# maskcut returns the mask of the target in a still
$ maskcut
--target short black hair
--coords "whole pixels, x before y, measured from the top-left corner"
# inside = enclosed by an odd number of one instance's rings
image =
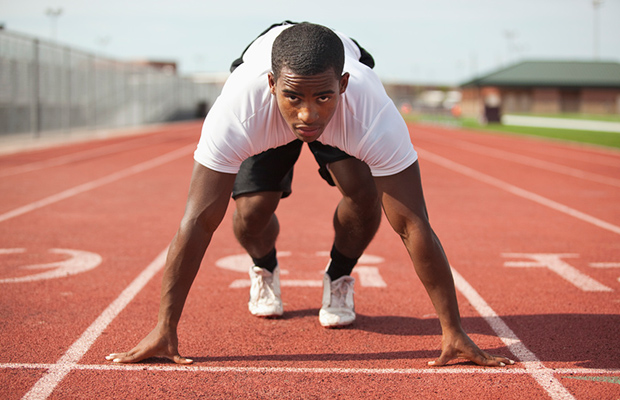
[[[273,43],[271,60],[272,64],[272,72],[276,80],[279,76],[282,68],[286,67],[296,74],[307,76],[315,75],[326,71],[332,68],[339,79],[342,74],[344,66],[344,46],[341,40],[333,30],[323,26],[306,22],[296,24],[280,33]]]

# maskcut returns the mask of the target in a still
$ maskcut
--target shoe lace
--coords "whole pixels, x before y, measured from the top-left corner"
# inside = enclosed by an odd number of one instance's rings
[[[332,297],[331,302],[331,307],[348,307],[347,301],[349,294],[353,296],[354,290],[354,279],[349,277],[332,283],[331,288]]]
[[[264,299],[268,298],[271,299],[275,299],[276,296],[272,287],[267,281],[268,277],[265,277],[262,273],[258,273],[257,279],[255,281],[258,290],[259,298]]]

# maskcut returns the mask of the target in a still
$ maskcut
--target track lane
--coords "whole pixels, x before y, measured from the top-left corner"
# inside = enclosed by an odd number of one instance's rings
[[[85,160],[126,152],[146,146],[168,141],[172,139],[166,136],[166,131],[151,130],[145,137],[125,136],[107,140],[100,143],[96,141],[90,141],[71,145],[67,145],[52,149],[25,150],[16,154],[6,155],[0,159],[0,178],[10,176],[22,174]],[[176,134],[174,139],[191,136],[195,139],[198,122],[178,124],[175,128]]]
[[[533,157],[548,159],[553,162],[562,163],[569,166],[576,162],[589,168],[611,167],[620,168],[620,161],[618,157],[619,150],[611,148],[542,138],[532,136],[501,133],[490,133],[466,129],[421,125],[413,125],[415,137],[424,132],[428,132],[436,136],[466,141],[484,146],[488,145],[501,151],[515,152]]]
[[[549,366],[556,368],[570,364],[591,367],[595,366],[612,368],[617,366],[618,350],[605,346],[601,347],[601,343],[614,343],[615,327],[620,323],[617,312],[618,296],[618,272],[612,269],[598,270],[589,266],[594,260],[620,258],[617,234],[542,210],[535,204],[515,206],[511,196],[501,195],[480,182],[475,189],[463,191],[451,173],[432,172],[433,182],[425,181],[431,210],[431,218],[439,222],[436,226],[449,252],[460,262],[465,275],[470,282],[480,282],[477,288],[521,339]],[[541,254],[545,253],[568,254],[562,259],[581,272],[593,277],[612,288],[613,292],[585,293],[546,268],[507,268],[506,263],[515,260],[514,254]],[[555,177],[554,184],[573,186],[573,181]],[[477,206],[463,204],[473,196],[479,200]],[[515,262],[534,261],[526,257],[517,257]],[[483,173],[497,175],[497,168]],[[614,197],[618,190],[606,188]],[[540,179],[540,173],[529,177],[533,180]],[[598,340],[592,341],[592,332],[597,334]],[[436,208],[444,215],[437,218]],[[446,146],[444,155],[451,154]],[[476,165],[477,160],[473,160],[470,165]],[[485,221],[479,226],[475,221]],[[462,229],[468,234],[458,234]]]
[[[400,370],[423,365],[438,355],[438,325],[428,300],[413,273],[404,250],[385,222],[368,252],[387,259],[380,271],[391,290],[358,287],[356,298],[360,318],[353,329],[334,331],[321,330],[316,320],[321,292],[315,288],[285,289],[287,317],[281,321],[257,320],[246,314],[247,292],[228,288],[229,284],[243,275],[213,267],[219,258],[243,251],[230,239],[230,210],[209,251],[190,297],[182,322],[182,353],[198,360],[199,365],[225,369],[196,376],[196,386],[228,393],[242,394],[256,385],[275,384],[283,375],[305,389],[307,394],[326,395],[343,386],[343,379],[334,377],[334,372],[300,371],[298,378],[276,368],[297,368],[301,365],[317,368],[351,367],[360,370],[381,366]],[[544,351],[550,332],[535,328],[547,317],[539,299],[561,295],[568,303],[579,304],[582,295],[561,284],[540,296],[541,287],[533,284],[527,270],[505,268],[496,250],[506,251],[503,245],[510,244],[510,251],[517,251],[519,241],[532,240],[527,225],[523,231],[506,214],[517,205],[520,211],[531,217],[531,226],[540,229],[536,222],[549,218],[541,208],[497,190],[429,164],[422,159],[425,187],[433,224],[443,240],[453,265],[480,293],[526,344],[548,365],[605,365],[607,358],[597,361],[588,359],[588,353],[601,353],[592,343],[576,354],[553,353],[572,342],[560,333],[554,340],[559,345],[552,351]],[[154,242],[169,240],[182,210],[176,209],[177,216],[164,216],[171,208],[182,207],[186,189],[156,182],[160,175],[169,183],[184,175],[186,188],[190,165],[179,161],[140,175],[150,177],[146,182],[128,178],[96,190],[96,196],[85,195],[50,206],[51,213],[62,210],[64,217],[73,213],[67,211],[95,201],[100,208],[83,208],[86,214],[102,214],[103,218],[91,220],[92,227],[114,226],[97,232],[99,242],[111,241],[105,250],[117,261],[138,251],[144,260],[157,252]],[[316,190],[326,186],[316,176],[314,162],[305,155],[296,173],[295,197],[283,202],[279,214],[284,229],[278,249],[292,252],[286,266],[297,278],[316,279],[328,259],[316,253],[328,249],[331,241],[331,214],[339,197],[334,190]],[[156,276],[104,333],[82,360],[83,365],[106,365],[101,357],[122,345],[132,345],[152,326],[160,276]],[[344,379],[345,387],[357,387],[360,394],[377,394],[376,381],[399,387],[394,393],[450,393],[456,381],[440,371],[437,379],[412,372],[420,378],[402,380],[393,377]],[[490,379],[480,386],[480,375],[474,371],[461,386],[469,388],[461,398],[472,397],[487,398],[506,397],[505,387],[530,387],[532,396],[545,394],[528,376]],[[463,296],[459,293],[465,326],[482,347],[507,355],[503,344]],[[102,274],[98,267],[89,274],[91,279],[70,279],[92,295],[112,273],[119,282],[125,282],[148,262],[143,261],[130,268],[124,262]],[[109,217],[124,204],[118,198],[162,186],[166,188],[150,192],[149,205],[134,218],[129,215],[138,212],[138,200],[127,201],[135,205],[119,215],[119,223]],[[137,385],[147,393],[153,393],[141,382],[145,376],[111,372],[105,375],[120,393],[129,393]],[[561,248],[567,243],[579,243],[579,250],[592,246],[575,241],[572,225],[582,226],[553,215],[550,221],[564,231],[551,247]],[[71,388],[93,377],[87,370],[72,371],[53,393],[62,397],[77,393]],[[180,389],[170,374],[151,376],[146,382],[168,390]],[[561,326],[563,313],[575,310],[565,304],[552,307],[551,328]],[[591,383],[565,379],[560,375],[559,380],[577,393]],[[64,218],[22,216],[49,226],[52,220],[60,224]],[[267,372],[247,375],[248,369],[237,373],[226,368],[251,368],[265,366]],[[152,220],[142,223],[138,233],[122,230],[127,223],[136,224],[151,215]],[[471,224],[472,217],[488,216],[490,228]],[[593,303],[582,308],[586,312],[614,312]],[[532,292],[509,297],[515,283]],[[535,235],[534,242],[553,237],[552,228]],[[92,385],[91,392],[105,398],[105,386]],[[71,335],[59,341],[61,352],[72,342]],[[135,246],[124,243],[143,235],[149,237]],[[305,231],[290,235],[299,223],[302,214]],[[241,383],[234,389],[224,389],[229,378]],[[536,283],[555,282],[555,277],[550,273]],[[490,246],[475,246],[490,238],[497,242]],[[507,222],[519,232],[504,232]],[[85,322],[94,320],[84,306]],[[79,227],[56,227],[52,233]],[[49,231],[34,235],[42,242]],[[480,203],[479,195],[489,196],[489,202]],[[467,200],[455,208],[454,198]],[[96,295],[97,303],[111,296]],[[426,385],[413,385],[423,376]],[[581,334],[576,341],[581,344],[587,334]],[[61,286],[47,283],[48,290]],[[609,337],[603,335],[600,339],[604,344]],[[179,196],[170,196],[175,190],[181,192]],[[58,358],[43,357],[53,363]],[[30,353],[33,360],[42,355]],[[609,242],[604,234],[600,243]],[[176,198],[168,204],[167,196]],[[487,281],[498,287],[487,287]]]
[[[0,214],[6,214],[27,204],[39,201],[73,189],[81,185],[89,186],[95,180],[105,180],[124,170],[135,168],[142,161],[146,162],[157,157],[169,153],[172,149],[184,147],[195,147],[196,140],[194,132],[192,135],[174,139],[167,142],[158,141],[154,143],[146,141],[147,137],[143,137],[141,142],[145,144],[136,148],[136,143],[131,143],[123,150],[104,156],[91,159],[84,159],[67,164],[36,171],[33,176],[25,178],[19,175],[0,178],[0,189],[6,194],[0,203]]]
[[[616,178],[620,175],[620,166],[616,168],[609,167],[599,168],[595,172],[583,165],[574,163],[570,170],[573,174],[567,174],[565,169],[561,172],[543,167],[539,164],[529,165],[520,158],[528,156],[515,150],[508,152],[503,150],[496,152],[490,146],[475,145],[489,150],[486,153],[476,146],[472,152],[471,143],[451,137],[456,133],[449,131],[435,133],[424,128],[414,132],[414,139],[421,150],[425,149],[438,156],[446,154],[449,161],[472,169],[474,174],[488,176],[501,180],[504,186],[511,185],[533,193],[530,198],[540,196],[616,226],[620,226],[620,213],[617,205],[620,201],[620,180]],[[544,164],[548,160],[537,158],[533,160]],[[585,176],[576,177],[575,173],[581,173]],[[616,156],[620,160],[620,151]],[[453,167],[458,170],[459,165]]]
[[[350,364],[353,363],[357,364],[360,363],[360,369],[367,361],[369,356],[374,359],[370,354],[375,354],[367,352],[374,347],[367,344],[372,343],[384,350],[383,352],[377,352],[376,355],[381,354],[382,363],[389,363],[391,359],[394,365],[406,365],[407,359],[411,358],[415,359],[421,357],[424,359],[429,360],[436,356],[429,352],[425,357],[422,353],[417,353],[411,348],[416,346],[408,342],[402,343],[406,346],[400,350],[394,349],[394,344],[389,342],[385,342],[386,337],[374,337],[371,332],[371,338],[364,338],[364,335],[360,336],[358,331],[354,339],[346,340],[346,346],[338,348],[338,350],[332,349],[336,353],[331,358],[326,355],[321,355],[320,350],[320,345],[318,348],[310,342],[305,344],[301,347],[306,349],[306,356],[301,355],[297,357],[290,355],[277,356],[277,355],[270,356],[271,352],[276,351],[276,355],[281,348],[293,349],[299,347],[300,333],[296,330],[297,334],[290,340],[285,340],[286,331],[292,327],[277,323],[275,324],[269,323],[265,328],[268,330],[264,334],[268,336],[256,338],[254,334],[250,343],[244,343],[244,338],[250,336],[255,327],[251,327],[248,333],[244,327],[249,325],[253,325],[251,316],[247,321],[248,316],[241,316],[243,320],[232,319],[230,327],[226,328],[225,322],[216,320],[220,318],[217,314],[213,316],[214,321],[210,324],[207,320],[207,326],[216,325],[221,331],[225,332],[225,343],[216,342],[215,349],[211,351],[207,357],[203,357],[191,355],[192,358],[201,362],[206,362],[210,363],[219,361],[222,362],[230,362],[239,363],[246,366],[248,361],[255,365],[258,361],[260,363],[264,362],[268,365],[275,365],[280,366],[282,363],[295,365],[295,361],[304,361],[304,364],[319,362],[318,366],[320,366],[320,360],[338,362],[338,360],[346,361]],[[400,269],[400,274],[397,272],[395,280],[407,281],[407,284],[403,286],[401,290],[395,290],[396,293],[409,290],[417,284],[408,281],[414,279],[411,275],[411,267],[407,265],[406,258],[398,266],[404,269]],[[422,335],[416,337],[418,344],[422,344],[422,348],[433,348],[432,341],[424,340],[425,335],[429,339],[438,334],[436,325],[434,331],[431,326],[437,322],[432,321],[428,321],[431,322],[428,326],[431,330],[427,331],[416,329],[412,329],[413,332],[420,332],[416,335]],[[307,307],[312,307],[310,304],[305,307],[302,306],[300,317],[311,325],[307,330],[311,330],[312,326],[316,324],[316,314],[318,311],[318,307],[313,309]],[[484,323],[478,322],[468,323],[469,327],[475,326],[479,329],[473,329],[473,336],[480,336],[475,332],[480,332],[491,337],[492,342],[498,340],[492,337],[493,333],[489,331],[488,327],[484,327]],[[366,343],[366,348],[359,349],[353,353],[359,355],[355,358],[341,358],[346,348],[350,353],[351,343],[359,343]],[[387,302],[390,307],[389,310],[385,309],[377,311],[380,315],[386,313],[392,316],[396,309],[401,308],[400,301],[395,301],[390,304],[388,300]],[[211,303],[206,296],[207,294],[201,293],[195,296],[201,296],[202,301],[197,302],[200,306],[201,310],[198,314],[202,314],[202,308]],[[431,307],[427,304],[421,319],[433,316]],[[384,247],[384,251],[389,247],[388,251],[392,249],[394,243],[400,246],[400,243],[395,243],[393,233],[392,236],[392,245],[387,246],[385,241],[378,239]],[[424,303],[424,298],[423,291],[418,283],[418,288],[417,292],[423,296],[418,296],[421,303]],[[219,289],[217,294],[213,297],[220,299],[225,297],[225,292]],[[250,355],[243,357],[233,356],[237,352],[247,352],[250,351]],[[206,318],[210,320],[210,316],[201,315],[201,317],[196,317],[195,323],[199,323],[200,320]],[[186,309],[186,314],[184,318],[191,318],[186,315],[192,313],[190,303]],[[489,340],[482,337],[477,337],[476,340],[483,344]],[[243,300],[236,302],[236,306],[245,309]],[[311,210],[311,215],[315,216],[321,214],[318,210]],[[276,349],[273,345],[269,345],[270,340],[274,340],[274,336],[277,343]],[[384,333],[391,332],[387,335],[394,334],[399,331],[390,331],[389,327]],[[302,178],[298,178],[298,182],[300,181],[307,182],[308,176]],[[372,322],[373,318],[369,318],[370,325],[376,325],[377,320]],[[202,346],[211,347],[206,343],[202,343],[196,351],[199,351],[200,346],[204,350]],[[409,327],[417,325],[415,322],[408,322]],[[391,347],[394,351],[390,352],[385,352],[385,349]],[[363,324],[364,320],[362,315],[360,320],[358,325]],[[217,284],[213,287],[221,288],[226,286]],[[238,343],[232,350],[230,343]],[[296,297],[290,302],[295,304],[295,300],[302,301]],[[303,194],[300,195],[307,201],[310,199]],[[409,319],[403,316],[401,320],[401,323]],[[358,301],[359,308],[362,308],[363,303]],[[303,301],[308,301],[307,296],[303,296]],[[200,286],[201,281],[197,279],[196,284]],[[281,207],[281,210],[287,210],[289,207]],[[404,332],[408,329],[401,328],[400,332]],[[348,330],[346,334],[350,334],[354,330]],[[284,235],[281,241],[282,243],[287,236]],[[301,265],[296,265],[294,268],[299,269]],[[323,231],[328,231],[328,224]],[[208,343],[215,339],[210,337]],[[365,332],[364,325],[360,329]],[[260,349],[261,353],[257,354],[256,351]],[[223,353],[221,356],[218,356],[219,351]],[[295,310],[292,310],[293,314],[297,315]],[[464,316],[467,318],[467,312],[464,312]],[[281,216],[281,220],[284,221],[285,217]],[[305,213],[310,211],[304,208]],[[223,307],[219,304],[217,304],[218,308]],[[321,272],[315,268],[316,273]],[[298,326],[301,321],[296,321]],[[248,348],[246,344],[252,345]],[[398,320],[396,317],[391,320]],[[385,229],[382,234],[386,234]],[[203,284],[208,287],[208,283]],[[301,329],[303,333],[306,329]],[[315,355],[315,351],[320,353]],[[299,219],[299,215],[295,218]],[[285,328],[276,330],[277,328]],[[354,362],[357,358],[358,362]],[[312,351],[313,347],[316,350]],[[283,246],[287,243],[281,244]],[[314,302],[316,302],[316,295]],[[231,310],[230,313],[235,312]],[[315,229],[313,232],[317,232]],[[213,290],[211,287],[209,290]],[[227,318],[231,318],[229,315]],[[385,306],[385,304],[380,305]]]
[[[1,278],[30,275],[32,271],[22,269],[21,266],[64,260],[66,256],[49,254],[49,249],[55,248],[84,250],[103,255],[103,262],[94,270],[67,278],[27,283],[3,284],[2,300],[5,314],[2,336],[3,360],[27,359],[56,361],[63,350],[61,343],[68,343],[97,316],[101,309],[97,307],[112,302],[115,290],[120,292],[137,269],[149,263],[153,253],[165,247],[171,238],[182,213],[192,165],[191,150],[186,150],[177,161],[153,167],[118,180],[83,191],[59,201],[2,222],[2,248],[26,248],[26,252],[22,254],[2,255]],[[41,336],[55,339],[36,346]],[[171,141],[169,151],[177,149],[178,143]],[[78,318],[68,318],[67,311]],[[186,179],[178,179],[180,171]],[[22,339],[18,342],[14,341],[15,336]],[[174,130],[169,136],[174,137]],[[138,235],[142,240],[136,241]]]
[[[549,161],[549,154],[537,156],[539,155],[525,149],[518,151],[512,148],[504,150],[496,147],[492,147],[485,144],[476,143],[476,141],[466,140],[454,136],[446,137],[445,131],[440,134],[433,134],[433,131],[422,129],[416,129],[416,132],[425,132],[424,139],[429,140],[435,143],[449,146],[478,154],[487,157],[508,161],[519,164],[519,168],[527,167],[539,169],[558,173],[583,179],[583,180],[601,183],[617,187],[620,187],[620,181],[617,177],[620,166],[612,170],[609,166],[593,168],[591,164],[585,163],[570,157],[563,158],[559,161]]]

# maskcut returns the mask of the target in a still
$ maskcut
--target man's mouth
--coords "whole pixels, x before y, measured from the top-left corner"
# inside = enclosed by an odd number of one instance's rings
[[[297,128],[296,126],[296,130],[299,134],[300,135],[304,137],[312,137],[317,135],[322,130],[318,127],[307,127],[303,126],[303,127],[298,126]]]

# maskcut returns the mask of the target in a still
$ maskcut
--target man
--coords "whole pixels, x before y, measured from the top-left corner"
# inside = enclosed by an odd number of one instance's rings
[[[289,194],[293,167],[303,143],[308,143],[320,166],[321,175],[339,188],[343,195],[334,215],[335,239],[324,281],[323,305],[319,315],[320,324],[328,327],[348,325],[355,319],[351,271],[378,228],[381,205],[392,227],[400,236],[437,312],[442,329],[442,354],[430,365],[442,365],[457,357],[467,358],[480,365],[501,366],[514,363],[507,358],[491,356],[477,347],[462,329],[454,285],[448,262],[438,239],[429,225],[421,186],[417,155],[410,141],[407,127],[369,66],[368,55],[352,39],[319,25],[304,23],[274,26],[254,41],[247,49],[206,119],[197,150],[185,215],[169,249],[163,280],[157,326],[131,352],[110,354],[106,359],[116,362],[136,362],[152,356],[165,357],[181,364],[192,363],[178,354],[177,327],[185,301],[211,237],[224,216],[231,193],[238,204],[233,223],[236,237],[256,263],[249,269],[252,282],[249,310],[257,316],[277,316],[282,313],[275,243],[279,230],[275,211],[280,198]]]
[[[303,145],[306,141],[320,166],[319,172],[330,185],[339,187],[343,197],[334,216],[335,241],[331,251],[331,259],[324,276],[323,305],[319,313],[319,322],[326,327],[339,327],[348,325],[354,322],[353,286],[354,280],[350,275],[357,261],[377,231],[381,217],[381,210],[376,188],[366,164],[335,147],[323,144],[311,137],[299,137],[289,143],[253,156],[243,162],[238,172],[232,194],[237,206],[233,223],[235,236],[253,259],[254,265],[250,269],[251,287],[248,308],[253,315],[264,317],[279,317],[283,312],[275,245],[279,230],[278,220],[274,214],[280,199],[290,196],[293,168]],[[262,37],[273,29],[272,37],[292,22],[288,21],[282,24],[273,25],[259,36],[259,40],[264,40],[265,44],[257,43],[247,48],[241,58],[233,62],[231,73],[248,60],[242,67],[246,69],[230,80],[242,84],[248,84],[242,77],[249,76],[250,84],[258,84],[271,103],[272,94],[266,91],[265,80],[265,66],[270,64],[255,62],[254,54],[271,55],[271,39]],[[325,52],[314,60],[299,59],[303,63],[296,68],[305,75],[312,75],[325,69],[325,65],[332,64],[335,69],[342,70],[342,57],[335,53]],[[271,62],[276,64],[275,70],[280,71],[283,65],[290,62],[291,55],[299,57],[300,53],[293,47],[287,52],[275,52]],[[371,55],[352,41],[356,47],[355,64],[366,69],[375,65]],[[337,45],[339,40],[333,32],[322,29],[330,35],[314,36],[310,42],[301,46],[321,45],[322,41],[332,39]],[[260,121],[275,117],[279,121],[282,108],[273,107],[270,112],[253,114],[252,118]],[[320,109],[327,114],[320,117],[320,123],[328,124],[335,103],[330,103]],[[270,131],[282,131],[286,134],[284,143],[293,139],[289,128],[283,125]],[[288,42],[281,39],[279,48],[286,48]],[[245,97],[247,92],[244,85],[239,91]],[[240,102],[236,98],[230,109]],[[284,106],[287,102],[278,102],[278,106]],[[270,128],[262,127],[258,131],[263,131]]]

